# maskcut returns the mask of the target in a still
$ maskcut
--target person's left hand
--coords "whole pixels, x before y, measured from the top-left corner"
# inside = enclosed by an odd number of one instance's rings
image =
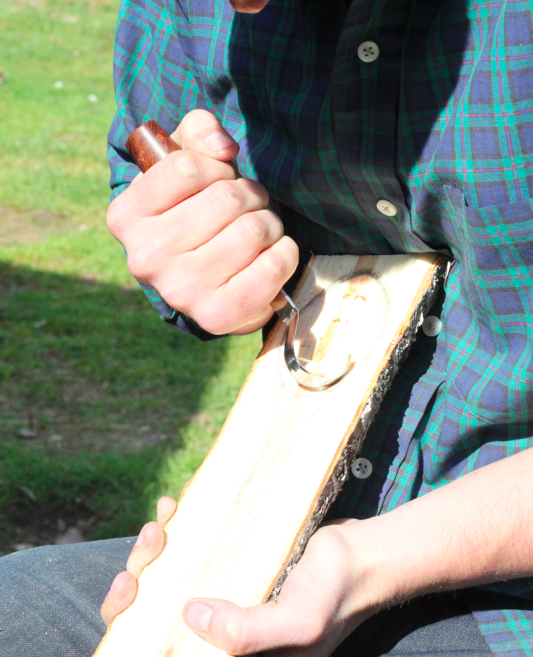
[[[369,551],[364,549],[355,551],[357,529],[365,523],[354,520],[341,520],[323,526],[312,536],[299,563],[289,574],[276,601],[253,607],[241,608],[229,601],[210,599],[193,599],[186,604],[183,611],[184,620],[194,632],[210,643],[233,655],[241,655],[274,650],[277,657],[327,657],[364,620],[374,613],[374,593],[368,585],[372,569],[369,561],[360,557]],[[127,571],[118,575],[102,607],[102,616],[107,625],[134,601],[136,590],[136,579],[145,567],[158,556],[164,545],[163,526],[174,512],[176,503],[170,498],[162,498],[158,505],[158,523],[148,523],[144,527],[128,561]]]

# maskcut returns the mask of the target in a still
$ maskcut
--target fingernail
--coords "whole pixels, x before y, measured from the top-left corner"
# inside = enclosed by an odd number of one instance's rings
[[[203,632],[208,632],[209,624],[212,614],[212,608],[200,602],[195,602],[188,606],[186,615],[186,619],[189,625],[193,628]]]
[[[135,547],[139,546],[140,545],[144,542],[145,538],[145,527],[143,527],[138,537],[134,546]]]
[[[211,134],[204,139],[204,143],[208,148],[214,152],[217,152],[221,150],[235,144],[235,142],[227,133],[219,132],[218,131]]]

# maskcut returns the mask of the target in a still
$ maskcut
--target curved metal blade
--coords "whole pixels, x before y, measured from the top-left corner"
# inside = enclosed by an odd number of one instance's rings
[[[350,368],[351,360],[350,354],[344,360],[341,370],[332,376],[326,376],[312,373],[301,364],[296,355],[294,344],[299,316],[299,312],[296,306],[288,294],[282,289],[281,291],[287,302],[284,307],[276,311],[279,316],[287,325],[287,330],[284,351],[285,362],[291,374],[299,384],[307,388],[318,390],[326,388],[337,382],[347,373]]]

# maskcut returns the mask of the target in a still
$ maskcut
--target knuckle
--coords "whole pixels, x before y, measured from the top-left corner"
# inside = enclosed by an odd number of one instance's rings
[[[284,227],[283,223],[279,217],[274,213],[270,211],[262,211],[269,223],[270,231],[277,241],[279,239],[284,236]]]
[[[106,219],[107,226],[112,234],[117,238],[122,234],[125,213],[122,195],[118,195],[111,203],[108,208]]]
[[[227,211],[238,213],[244,207],[244,196],[240,186],[233,181],[223,180],[212,184],[210,188],[213,200]]]
[[[267,280],[273,283],[277,283],[280,281],[284,281],[289,268],[287,260],[282,253],[275,252],[269,252],[264,254],[262,261],[262,270]]]
[[[269,199],[269,195],[267,189],[260,183],[254,180],[240,178],[239,182],[243,187],[247,193],[254,196],[258,207],[264,208],[268,205]]]
[[[132,252],[128,252],[127,259],[127,265],[130,272],[133,277],[138,280],[145,283],[148,282],[152,274],[151,267],[151,259],[148,253],[143,250],[135,250]]]
[[[269,238],[271,226],[267,216],[253,212],[242,216],[240,223],[240,228],[244,241],[248,242],[250,238],[261,243],[265,243]]]
[[[226,620],[225,626],[224,649],[229,653],[235,655],[244,655],[254,650],[254,647],[243,631],[243,625],[239,618],[233,616]]]
[[[277,244],[279,247],[279,251],[283,261],[285,269],[285,275],[290,276],[295,270],[297,266],[299,258],[299,250],[297,244],[290,238],[284,235]]]
[[[157,289],[160,295],[171,308],[185,313],[190,315],[187,305],[187,300],[182,285],[174,280],[172,283],[166,281],[158,282]]]
[[[172,158],[172,166],[173,174],[182,182],[189,184],[194,184],[201,178],[201,169],[199,159],[192,151],[178,151]]]

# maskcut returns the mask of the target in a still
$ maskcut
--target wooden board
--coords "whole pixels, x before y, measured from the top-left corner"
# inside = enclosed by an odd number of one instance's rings
[[[433,298],[445,267],[445,260],[435,255],[317,257],[311,262],[294,296],[301,313],[299,332],[301,356],[317,361],[325,374],[338,368],[346,354],[352,354],[353,368],[341,381],[325,391],[309,391],[297,385],[284,364],[283,350],[285,326],[278,321],[258,358],[217,440],[198,472],[183,492],[176,513],[166,526],[169,541],[162,555],[141,573],[136,602],[115,620],[96,653],[100,657],[219,657],[226,654],[197,637],[184,623],[180,613],[187,600],[200,596],[228,599],[241,606],[259,605],[277,592],[287,572],[299,560],[308,539],[324,516],[345,478],[371,420]]]

